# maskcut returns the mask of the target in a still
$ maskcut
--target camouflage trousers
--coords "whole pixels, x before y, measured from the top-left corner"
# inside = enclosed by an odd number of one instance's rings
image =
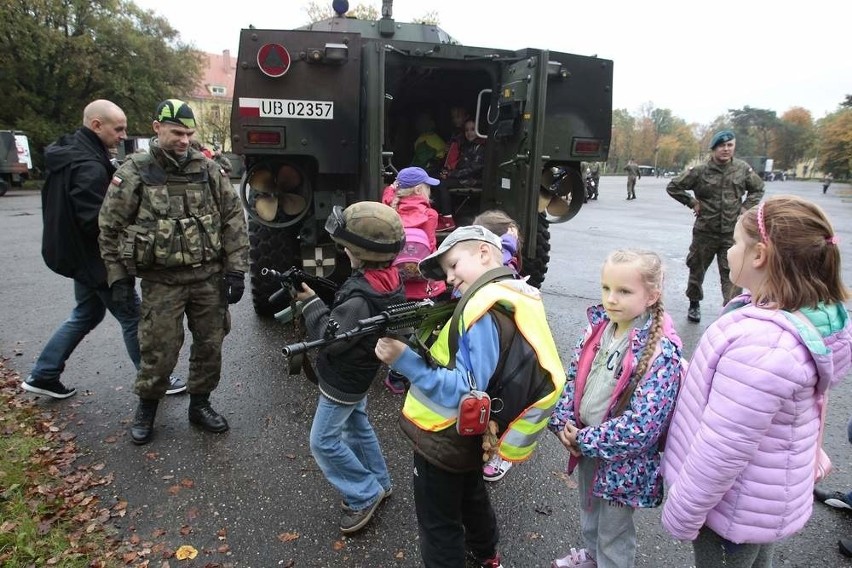
[[[693,229],[693,237],[686,260],[686,264],[689,269],[689,277],[685,295],[692,301],[702,301],[704,296],[703,285],[706,272],[715,257],[717,261],[723,299],[723,303],[726,303],[732,298],[740,293],[742,289],[733,285],[730,280],[730,270],[727,257],[727,251],[733,244],[733,233],[715,233]]]
[[[142,299],[140,311],[139,336],[141,355],[141,364],[133,391],[142,399],[161,399],[164,395],[169,383],[169,377],[175,367],[184,339],[184,314],[192,336],[187,391],[191,394],[208,394],[218,386],[221,372],[222,346],[224,338],[230,330],[230,320],[222,275],[217,273],[205,280],[189,284],[172,285],[146,280],[141,281]]]
[[[629,176],[627,180],[627,198],[635,198],[635,187],[637,178]]]

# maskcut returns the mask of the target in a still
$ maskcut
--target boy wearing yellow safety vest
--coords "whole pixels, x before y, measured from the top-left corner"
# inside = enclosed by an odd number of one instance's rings
[[[455,429],[458,407],[462,397],[470,392],[472,384],[492,397],[492,415],[500,439],[495,449],[503,459],[518,462],[529,459],[563,388],[566,377],[551,334],[538,290],[519,280],[503,264],[500,238],[480,225],[459,227],[444,240],[439,249],[419,264],[425,278],[444,279],[462,294],[450,324],[444,326],[425,358],[404,343],[390,338],[381,338],[375,347],[378,358],[412,381],[403,408],[400,426],[414,445],[414,492],[424,566],[464,566],[466,552],[483,568],[498,568],[502,566],[497,547],[499,536],[496,519],[482,476],[483,436],[463,436]]]

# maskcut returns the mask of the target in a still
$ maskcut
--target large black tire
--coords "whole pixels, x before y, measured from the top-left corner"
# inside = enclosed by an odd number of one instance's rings
[[[536,245],[533,257],[524,256],[522,270],[525,275],[529,276],[528,282],[533,286],[540,288],[545,278],[550,257],[550,240],[549,223],[541,213],[538,217]]]
[[[261,316],[270,317],[288,306],[291,299],[286,295],[274,302],[270,302],[269,297],[281,288],[280,284],[273,278],[261,276],[261,269],[269,268],[282,272],[296,264],[299,258],[298,231],[294,228],[271,228],[263,225],[250,218],[248,224],[250,244],[250,282],[253,305],[256,313]]]
[[[10,184],[7,180],[0,178],[0,197],[4,196],[10,188]]]

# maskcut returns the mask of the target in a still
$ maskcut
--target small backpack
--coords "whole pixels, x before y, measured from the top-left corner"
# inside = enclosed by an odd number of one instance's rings
[[[426,281],[419,269],[419,263],[432,252],[429,240],[425,232],[421,228],[404,228],[405,240],[405,244],[391,265],[398,269],[402,281]]]

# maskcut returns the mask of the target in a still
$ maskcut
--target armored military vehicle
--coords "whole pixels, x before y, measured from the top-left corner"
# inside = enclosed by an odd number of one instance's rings
[[[444,140],[452,134],[450,108],[464,106],[476,120],[477,135],[485,139],[486,157],[481,186],[454,190],[453,207],[456,224],[466,224],[478,213],[491,208],[503,209],[522,226],[523,271],[537,287],[545,280],[550,248],[549,224],[567,221],[577,214],[584,200],[584,185],[580,170],[581,161],[606,161],[610,143],[613,65],[610,60],[530,48],[515,51],[462,45],[436,25],[396,22],[392,16],[392,2],[384,0],[380,20],[368,21],[338,16],[294,30],[245,29],[241,31],[231,124],[233,152],[244,156],[246,169],[240,183],[240,194],[249,218],[252,293],[256,313],[267,316],[282,307],[271,304],[268,297],[280,286],[261,275],[262,267],[282,271],[293,265],[319,276],[340,280],[349,273],[348,261],[322,228],[333,207],[363,200],[378,200],[397,169],[411,165],[418,115],[430,114]]]

